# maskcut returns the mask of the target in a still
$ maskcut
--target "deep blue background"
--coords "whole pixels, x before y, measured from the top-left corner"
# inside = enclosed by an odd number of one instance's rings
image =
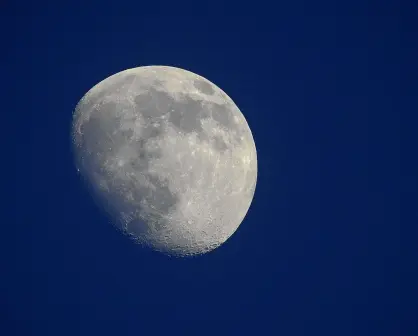
[[[68,1],[1,2],[2,101],[4,148],[1,165],[14,170],[12,175],[3,174],[4,185],[12,187],[12,202],[1,219],[0,335],[216,335],[418,335],[418,184],[417,135],[418,87],[417,10],[412,1],[285,1],[265,7],[260,2],[195,3],[187,8],[172,3],[170,7],[138,1]],[[194,259],[171,259],[139,248],[120,235],[97,209],[75,172],[70,151],[70,127],[72,112],[79,99],[96,83],[120,70],[143,65],[171,65],[191,70],[213,81],[231,96],[249,121],[258,149],[259,177],[254,201],[243,224],[227,243],[210,254]]]

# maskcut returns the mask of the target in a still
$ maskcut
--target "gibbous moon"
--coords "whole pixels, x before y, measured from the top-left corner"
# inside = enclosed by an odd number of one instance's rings
[[[107,78],[92,88],[79,102],[73,115],[72,138],[77,169],[88,184],[96,201],[109,213],[115,226],[138,243],[169,255],[186,256],[206,253],[223,244],[237,229],[245,217],[254,196],[257,177],[257,163],[256,148],[251,131],[243,115],[231,99],[217,86],[201,76],[182,69],[165,66],[147,66],[125,70]]]

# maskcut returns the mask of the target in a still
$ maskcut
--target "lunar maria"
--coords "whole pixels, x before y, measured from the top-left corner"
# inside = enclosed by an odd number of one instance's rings
[[[140,244],[169,255],[184,256],[203,254],[220,246],[236,231],[246,215],[254,195],[257,177],[257,159],[255,143],[249,125],[241,112],[228,95],[210,81],[192,72],[168,66],[147,66],[125,70],[103,80],[86,93],[77,105],[73,116],[72,135],[75,163],[94,198],[108,214],[117,228]]]

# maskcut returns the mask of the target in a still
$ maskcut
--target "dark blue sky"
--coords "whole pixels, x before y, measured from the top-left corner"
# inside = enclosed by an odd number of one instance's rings
[[[256,2],[247,7],[243,1],[229,1],[227,5],[195,2],[190,8],[154,6],[149,2],[119,0],[109,4],[105,1],[61,1],[5,2],[0,5],[2,41],[3,113],[13,119],[2,126],[8,140],[2,144],[13,143],[12,154],[2,158],[2,165],[8,165],[12,157],[13,180],[3,174],[6,185],[12,186],[13,206],[7,208],[11,214],[2,216],[0,296],[0,335],[6,335],[187,335],[357,335],[418,335],[418,180],[417,135],[418,85],[417,10],[412,1],[296,1],[280,2],[266,7]],[[169,65],[185,68],[208,78],[228,93],[245,115],[252,130],[258,150],[259,175],[255,198],[245,221],[227,243],[210,254],[194,259],[172,259],[139,248],[118,233],[100,213],[76,175],[70,151],[70,127],[72,112],[79,99],[96,83],[118,71],[142,65]]]

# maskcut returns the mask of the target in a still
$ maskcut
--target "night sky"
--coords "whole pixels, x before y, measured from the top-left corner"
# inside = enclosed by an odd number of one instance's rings
[[[418,11],[413,1],[278,1],[266,6],[260,2],[226,1],[220,4],[196,1],[190,6],[138,1],[5,1],[0,6],[3,136],[2,166],[13,170],[13,174],[2,174],[4,185],[12,190],[2,194],[12,203],[1,217],[0,335],[72,336],[77,335],[227,335],[418,336],[418,160],[417,156],[418,66]],[[258,152],[258,182],[253,202],[242,225],[224,245],[212,252],[197,258],[170,258],[137,246],[115,230],[105,215],[99,210],[76,173],[71,153],[70,136],[72,113],[79,99],[96,83],[121,70],[144,65],[167,65],[180,67],[202,75],[223,89],[237,104],[251,127]]]

